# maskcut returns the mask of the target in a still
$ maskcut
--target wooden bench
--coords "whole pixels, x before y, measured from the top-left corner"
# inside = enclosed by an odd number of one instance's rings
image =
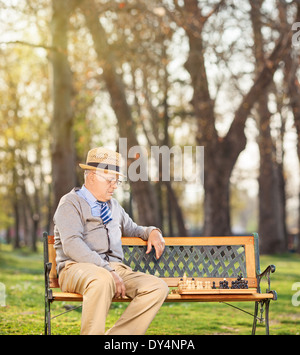
[[[124,263],[128,265],[134,270],[149,273],[163,278],[170,288],[177,286],[180,279],[186,273],[187,277],[202,281],[215,281],[216,285],[225,278],[230,284],[241,272],[248,283],[250,293],[243,293],[238,290],[212,290],[208,293],[186,295],[171,292],[165,302],[222,302],[249,313],[226,302],[240,302],[251,301],[255,303],[253,318],[252,334],[255,334],[257,321],[263,322],[263,313],[265,313],[265,319],[266,334],[269,334],[269,308],[270,300],[277,300],[276,292],[270,290],[270,274],[276,270],[274,265],[269,266],[261,274],[259,258],[258,235],[254,234],[250,236],[209,237],[193,237],[165,238],[166,247],[162,257],[157,261],[154,255],[154,249],[150,254],[146,254],[146,242],[139,238],[122,238],[122,242],[124,254]],[[52,289],[59,288],[55,258],[54,237],[43,233],[44,245],[45,298],[45,334],[51,334],[51,303],[57,301],[82,302],[83,298],[81,294],[59,292]],[[264,276],[268,279],[268,288],[265,293],[261,293],[261,281]],[[131,302],[130,298],[112,300],[118,302]],[[261,313],[260,318],[258,314],[259,308]]]

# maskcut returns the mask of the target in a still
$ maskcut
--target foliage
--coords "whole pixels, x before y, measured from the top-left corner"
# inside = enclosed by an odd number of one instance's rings
[[[73,182],[82,183],[78,162],[85,160],[86,153],[91,147],[101,145],[116,146],[119,137],[131,138],[130,145],[139,144],[149,150],[153,145],[182,146],[205,145],[205,186],[201,190],[184,181],[179,184],[150,183],[153,189],[130,186],[122,202],[133,210],[133,215],[152,216],[158,220],[160,229],[171,235],[199,232],[229,234],[236,227],[242,227],[244,232],[265,228],[262,241],[273,250],[277,244],[281,252],[287,248],[285,222],[288,230],[296,227],[299,219],[297,214],[299,181],[294,168],[298,163],[296,148],[298,128],[297,118],[298,76],[297,47],[289,45],[291,35],[290,24],[297,21],[298,2],[283,1],[189,0],[130,0],[123,2],[108,0],[70,0],[66,3],[56,0],[21,0],[16,3],[12,1],[0,1],[1,30],[0,43],[0,92],[2,100],[0,115],[0,155],[2,163],[0,169],[0,202],[0,229],[3,235],[11,235],[16,248],[25,243],[35,249],[38,228],[51,231],[51,219],[58,200]],[[257,102],[263,97],[269,108],[264,116]],[[56,29],[58,35],[54,34],[54,24],[64,24]],[[56,79],[63,79],[58,87]],[[68,100],[61,99],[67,93]]]

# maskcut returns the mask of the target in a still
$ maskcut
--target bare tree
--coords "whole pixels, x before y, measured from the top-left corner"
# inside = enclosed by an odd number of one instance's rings
[[[286,248],[285,225],[284,214],[281,212],[284,207],[284,202],[281,198],[280,172],[276,158],[276,148],[273,142],[270,125],[271,115],[268,106],[271,81],[269,87],[266,88],[257,99],[256,111],[259,131],[258,143],[260,154],[259,185],[259,232],[261,236],[261,242],[260,249],[262,253],[283,252]],[[264,0],[250,0],[251,9],[250,12],[254,36],[254,53],[256,61],[257,73],[264,66],[266,58],[265,57],[264,40],[262,32],[263,24],[262,19],[261,8]]]
[[[299,47],[295,46],[292,49],[285,58],[285,72],[284,70],[286,86],[287,87],[286,92],[289,99],[289,104],[292,110],[294,118],[294,124],[298,138],[297,143],[297,152],[299,163],[300,161],[300,99],[299,101],[300,93],[300,84],[297,73],[299,66]],[[298,252],[300,252],[300,194],[299,196],[299,200],[298,223]],[[284,13],[281,17],[281,22],[287,26],[289,25],[286,20],[284,8],[281,7],[280,15],[283,11]],[[300,2],[297,0],[297,18],[300,19]]]
[[[179,26],[183,27],[189,40],[190,47],[187,61],[185,66],[190,75],[194,92],[192,102],[198,127],[196,135],[197,143],[205,147],[205,200],[204,204],[205,210],[204,235],[229,235],[231,231],[229,197],[230,176],[240,154],[246,147],[245,124],[250,112],[257,100],[272,81],[273,76],[283,58],[290,49],[291,41],[291,33],[286,31],[281,34],[272,52],[266,58],[263,65],[257,73],[252,86],[243,97],[239,106],[234,114],[234,118],[227,133],[224,137],[219,135],[216,129],[216,117],[214,109],[214,101],[211,97],[208,82],[204,56],[205,50],[204,41],[202,36],[204,27],[208,19],[225,5],[226,1],[219,1],[208,14],[203,15],[200,1],[194,0],[185,0],[182,7],[178,1],[174,0],[175,13],[169,10],[169,14]]]
[[[118,121],[119,136],[128,138],[127,145],[128,151],[131,147],[139,145],[137,138],[135,126],[132,116],[131,108],[127,101],[125,90],[125,85],[121,76],[118,72],[118,63],[112,46],[108,42],[106,33],[99,19],[101,15],[101,9],[94,0],[84,2],[80,7],[86,19],[86,24],[90,31],[93,37],[95,50],[97,54],[99,62],[103,70],[103,77],[111,99],[111,105],[114,111]],[[159,224],[157,201],[155,193],[152,186],[149,181],[139,181],[133,182],[130,181],[133,197],[137,205],[138,213],[138,222],[143,225]],[[135,159],[127,157],[128,168]],[[141,164],[145,164],[148,162],[140,160]]]
[[[73,125],[73,114],[71,102],[73,89],[72,82],[72,75],[68,59],[68,27],[70,15],[80,1],[74,0],[68,0],[64,1],[56,0],[52,0],[52,20],[51,24],[52,46],[55,50],[51,50],[51,60],[53,71],[53,115],[51,127],[52,131],[52,170],[54,198],[54,207],[55,209],[61,197],[72,189],[76,183],[75,164],[75,147],[72,127]]]

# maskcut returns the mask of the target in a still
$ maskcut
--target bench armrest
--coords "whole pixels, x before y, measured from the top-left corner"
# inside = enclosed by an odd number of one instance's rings
[[[48,262],[47,261],[44,265],[45,279],[45,283],[49,289],[50,286],[50,281],[49,277],[52,266],[52,263]]]
[[[52,263],[48,262],[44,264],[45,280],[45,296],[50,302],[53,298],[52,291],[50,288],[50,279],[49,277],[52,265]]]
[[[258,282],[257,289],[257,290],[260,294],[261,292],[260,284],[263,277],[266,277],[268,282],[268,287],[266,291],[268,293],[276,293],[275,291],[271,291],[270,286],[271,285],[270,274],[275,272],[276,270],[276,269],[275,265],[269,265],[262,273],[258,274],[257,275],[257,284]]]
[[[276,270],[276,269],[275,265],[270,265],[260,274],[256,276],[262,278],[263,276],[270,275],[270,273],[274,273]]]

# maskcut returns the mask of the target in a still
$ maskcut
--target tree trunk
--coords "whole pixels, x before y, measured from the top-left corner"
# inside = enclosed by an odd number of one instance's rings
[[[62,0],[52,0],[52,6],[53,12],[51,25],[52,41],[52,45],[55,49],[51,54],[52,67],[53,73],[53,107],[52,130],[52,171],[54,199],[54,209],[58,205],[60,198],[74,187],[76,182],[75,175],[75,148],[72,128],[73,126],[73,115],[71,103],[73,89],[72,86],[72,77],[68,59],[68,48],[67,50],[68,41],[67,34],[68,30],[69,18],[75,2],[71,0],[60,1]]]
[[[14,149],[11,149],[12,157],[12,188],[12,203],[14,214],[14,234],[15,232],[14,241],[14,249],[17,249],[21,247],[20,242],[20,217],[19,202],[20,202],[17,191],[19,187],[17,168],[16,169],[17,163],[16,165],[17,160],[16,153]]]
[[[269,92],[267,88],[258,98],[257,109],[259,133],[258,142],[260,154],[259,185],[259,223],[260,245],[260,252],[266,254],[282,252],[285,250],[285,221],[283,220],[281,195],[279,179],[279,170],[277,166],[276,153],[271,134],[270,125],[271,114],[268,108],[268,96]],[[254,36],[254,52],[256,60],[257,72],[262,68],[265,62],[264,44],[262,32],[261,11],[263,0],[250,1],[251,7],[250,11]]]
[[[177,228],[179,236],[188,236],[189,234],[185,226],[185,222],[182,210],[177,198],[174,190],[170,181],[166,181],[162,183],[165,184],[167,188],[167,194],[168,216],[168,220],[170,237],[174,236],[173,227],[173,213],[175,214],[175,218],[177,226]]]
[[[208,159],[206,153],[205,165],[206,163],[205,171],[204,190],[205,188],[204,211],[205,211],[204,218],[204,222],[203,235],[213,236],[220,235],[231,235],[230,207],[230,184],[229,180],[231,172],[229,168],[224,166],[225,161],[219,165],[216,161],[221,160],[212,158],[211,160]]]
[[[182,21],[189,40],[190,49],[186,67],[190,74],[194,91],[192,102],[198,125],[197,144],[204,146],[205,152],[204,184],[205,194],[205,200],[204,235],[226,235],[231,234],[229,196],[230,176],[240,153],[246,148],[246,137],[244,131],[247,118],[254,104],[271,82],[275,71],[291,44],[291,33],[283,33],[279,39],[273,51],[257,75],[253,84],[249,91],[244,97],[239,107],[235,113],[233,121],[227,134],[224,138],[219,137],[215,127],[214,104],[209,92],[204,57],[204,51],[202,39],[202,29],[208,17],[202,16],[198,0],[184,0],[184,6],[185,12]],[[216,10],[223,4],[222,0],[216,6]]]
[[[125,86],[121,77],[117,72],[117,65],[113,50],[107,42],[106,33],[99,20],[99,12],[97,7],[93,1],[89,1],[86,5],[81,7],[86,19],[86,23],[92,35],[94,41],[94,45],[98,58],[103,70],[103,77],[108,91],[110,95],[112,107],[118,120],[119,136],[127,138],[127,154],[131,147],[139,145],[137,140],[136,133],[130,107],[126,99]],[[157,198],[153,187],[149,181],[143,181],[139,180],[135,182],[130,181],[133,197],[138,209],[138,223],[142,225],[158,225],[159,223]],[[127,167],[136,160],[133,158],[127,158]],[[147,164],[146,160],[139,159],[140,165]]]
[[[300,83],[298,79],[296,74],[298,67],[298,57],[292,58],[292,54],[291,54],[285,58],[285,75],[287,86],[287,91],[290,101],[290,106],[291,106],[294,118],[294,123],[296,131],[298,137],[297,144],[297,153],[299,164],[300,162],[300,99],[299,101],[300,93]],[[299,203],[298,212],[298,248],[297,252],[300,252],[300,193],[298,199]],[[300,4],[299,6],[299,12],[300,10]]]
[[[270,132],[269,119],[269,115],[264,109],[264,107],[260,107],[260,131],[259,144],[260,158],[259,181],[259,223],[260,245],[260,249],[261,253],[266,254],[284,252],[286,248],[283,217],[282,212],[279,175],[279,170],[275,158],[275,153]]]
[[[284,75],[287,89],[286,87],[287,94],[289,98],[289,104],[292,110],[294,118],[294,124],[298,138],[297,143],[297,150],[298,160],[300,163],[300,99],[299,101],[300,93],[300,83],[298,79],[297,72],[299,64],[298,47],[291,49],[284,59],[285,65],[285,70]],[[283,6],[279,6],[279,13],[281,21],[282,26],[286,25],[288,29],[290,26],[286,19],[286,10]],[[298,239],[297,252],[300,253],[300,193],[298,199],[299,203],[298,210]],[[297,13],[296,18],[294,22],[300,22],[300,3],[297,1]]]
[[[19,249],[20,247],[20,220],[19,205],[17,200],[13,202],[14,218],[15,222],[14,227],[15,231],[14,244],[14,249]]]

